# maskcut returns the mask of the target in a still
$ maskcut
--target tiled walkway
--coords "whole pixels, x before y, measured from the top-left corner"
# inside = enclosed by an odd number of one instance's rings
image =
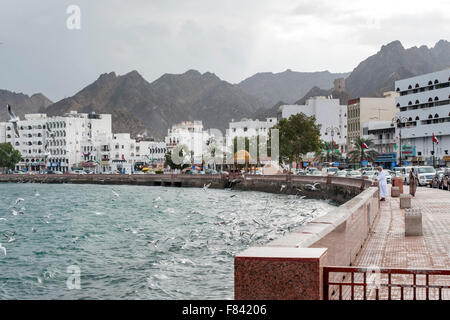
[[[411,268],[450,268],[450,192],[441,190],[421,187],[417,189],[416,197],[412,198],[412,208],[421,208],[422,218],[423,236],[405,237],[404,210],[399,207],[399,198],[387,198],[385,202],[380,202],[380,212],[372,231],[361,252],[356,264],[362,266],[373,266]],[[409,192],[408,186],[404,186],[404,191]]]
[[[399,198],[387,198],[385,202],[380,202],[380,213],[368,238],[357,258],[355,266],[397,268],[426,269],[450,269],[450,192],[436,189],[422,187],[417,189],[416,197],[412,199],[412,208],[421,208],[422,218],[423,236],[405,237],[404,210],[399,208]],[[430,276],[430,283],[436,285],[450,283],[450,276]],[[392,280],[396,283],[400,282],[413,284],[412,276],[395,275]],[[425,289],[416,289],[417,299],[425,299]],[[450,301],[450,290],[442,290],[442,298]],[[437,299],[438,290],[430,289],[430,299]],[[424,284],[425,276],[419,275],[417,279],[417,284]],[[405,298],[412,298],[412,289],[405,291]],[[392,294],[394,299],[399,298],[400,292],[398,288]],[[380,290],[380,298],[386,298],[387,290]],[[349,295],[349,286],[344,291],[344,297]],[[409,193],[409,187],[404,185],[404,193]],[[381,276],[387,278],[387,274]],[[381,282],[386,281],[381,278]]]

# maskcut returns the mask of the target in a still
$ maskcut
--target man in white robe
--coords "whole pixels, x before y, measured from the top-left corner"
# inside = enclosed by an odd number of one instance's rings
[[[377,178],[379,187],[380,195],[380,201],[385,201],[385,199],[387,196],[387,185],[385,172],[383,171],[382,167],[378,167],[378,173]]]

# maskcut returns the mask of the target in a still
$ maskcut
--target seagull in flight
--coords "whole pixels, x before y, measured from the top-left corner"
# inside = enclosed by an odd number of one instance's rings
[[[15,206],[17,206],[17,204],[24,201],[24,199],[22,198],[17,198],[15,202]]]
[[[116,191],[112,190],[112,193],[118,198],[120,198],[120,196]]]
[[[317,186],[319,185],[320,187],[320,183],[314,183],[313,185],[309,184],[304,185],[310,188],[311,188],[312,191],[318,190],[316,186]]]
[[[15,241],[14,234],[15,236],[15,232],[14,232],[10,235],[4,233],[3,235],[7,238],[8,243],[11,242]]]
[[[204,184],[203,189],[203,190],[207,190],[211,185],[212,183],[211,182],[207,184]]]
[[[18,121],[20,120],[13,112],[10,105],[8,103],[7,105],[7,110],[10,117],[10,119],[8,122],[12,123],[15,132],[16,138],[18,138],[20,137],[18,129]]]
[[[25,213],[22,211],[17,211],[13,209],[12,208],[12,212],[10,212],[14,215],[22,215]]]
[[[284,190],[286,187],[287,186],[283,184],[282,186],[281,184],[280,192]]]

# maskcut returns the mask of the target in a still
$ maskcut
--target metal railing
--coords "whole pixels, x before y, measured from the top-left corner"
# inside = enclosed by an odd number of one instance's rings
[[[323,267],[323,296],[324,300],[450,300],[450,269],[411,269],[389,268],[367,267]]]

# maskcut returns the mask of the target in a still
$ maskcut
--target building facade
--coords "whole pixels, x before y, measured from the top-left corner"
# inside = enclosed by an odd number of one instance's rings
[[[395,98],[399,95],[397,93],[390,91],[384,93],[384,97],[380,98],[361,97],[359,98],[349,100],[347,110],[348,114],[347,121],[347,144],[349,149],[351,150],[353,143],[363,135],[363,124],[367,122],[375,120],[380,121],[393,121],[396,113],[396,105]]]
[[[370,121],[363,124],[363,133],[362,137],[371,140],[373,143],[373,149],[378,152],[378,156],[374,161],[376,165],[380,165],[386,168],[392,168],[396,166],[397,156],[397,146],[398,140],[395,133],[395,127],[392,121],[379,121]]]
[[[395,87],[399,95],[396,99],[396,106],[397,108],[396,119],[397,124],[396,129],[397,134],[401,140],[402,160],[421,165],[434,165],[439,166],[450,165],[450,68],[442,71],[432,73],[401,80],[395,82]],[[433,143],[433,133],[439,142],[438,144]],[[404,149],[412,150],[412,153],[403,153]]]
[[[299,113],[303,113],[308,116],[315,116],[317,123],[321,124],[321,139],[326,142],[332,142],[338,145],[339,150],[342,154],[347,152],[347,148],[346,144],[347,140],[347,106],[339,104],[339,99],[331,99],[327,97],[319,96],[307,100],[305,105],[286,105],[280,106],[278,116],[279,119],[284,118],[288,119],[291,116]]]
[[[79,113],[73,111],[62,116],[49,117],[45,114],[26,114],[24,120],[18,120],[19,138],[15,135],[13,125],[8,122],[0,123],[0,142],[7,142],[12,144],[14,148],[21,153],[22,159],[14,169],[24,171],[56,171],[65,173],[76,169],[91,170],[98,173],[114,171],[127,172],[132,172],[134,164],[138,161],[148,163],[153,149],[153,161],[162,161],[166,150],[165,142],[157,142],[137,141],[131,138],[129,133],[112,134],[111,114]]]
[[[174,125],[168,130],[168,134],[165,138],[165,143],[168,151],[172,151],[177,146],[186,148],[186,152],[190,154],[185,155],[186,160],[194,164],[202,164],[203,160],[203,149],[210,137],[209,132],[203,128],[202,121],[185,121]]]
[[[271,128],[277,124],[277,118],[268,118],[264,121],[247,119],[243,119],[235,122],[233,121],[229,123],[229,128],[226,134],[228,138],[228,141],[233,141],[235,137],[240,137],[249,138],[257,136],[264,136],[268,137]]]

